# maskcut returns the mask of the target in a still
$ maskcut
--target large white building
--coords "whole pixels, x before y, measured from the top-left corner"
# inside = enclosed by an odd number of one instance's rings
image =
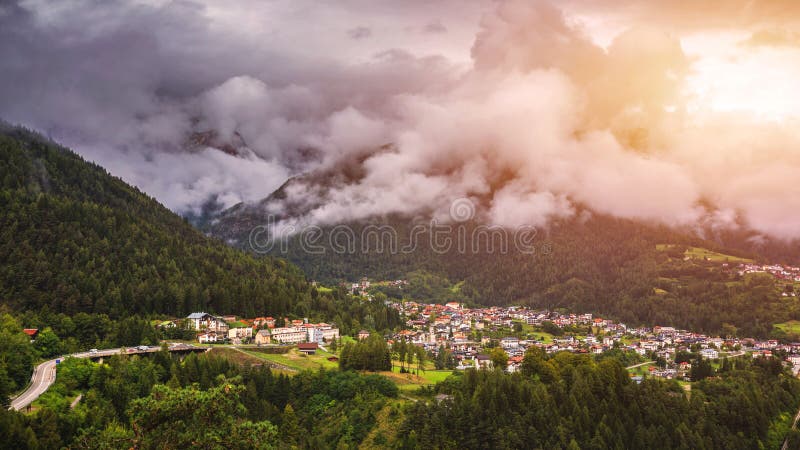
[[[306,342],[308,335],[307,331],[305,329],[298,327],[285,327],[281,328],[275,328],[271,330],[271,340],[275,342],[286,343],[297,343]]]
[[[210,314],[202,312],[195,313],[192,313],[186,318],[195,330],[213,331],[214,332],[226,334],[228,331],[228,324],[223,320]]]

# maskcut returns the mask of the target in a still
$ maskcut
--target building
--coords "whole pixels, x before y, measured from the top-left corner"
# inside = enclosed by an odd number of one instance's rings
[[[227,323],[223,320],[210,314],[202,312],[191,313],[187,318],[193,329],[197,330],[212,331],[222,333],[227,333],[228,329]]]
[[[474,357],[475,363],[477,368],[482,369],[491,369],[493,366],[492,362],[489,356],[485,354],[479,354]]]
[[[237,327],[235,328],[229,328],[228,333],[228,339],[250,339],[253,335],[253,329],[249,327]]]
[[[210,332],[206,333],[202,333],[197,336],[199,344],[200,343],[213,343],[218,342],[218,337],[216,333],[214,332]]]
[[[33,329],[25,328],[27,329],[23,329],[23,332],[30,337],[31,341],[35,340],[38,336],[39,330],[34,328]]]
[[[321,323],[317,324],[304,324],[303,327],[308,332],[307,342],[315,342],[321,344],[324,342],[330,342],[335,339],[339,339],[339,329],[325,323]]]
[[[255,343],[258,345],[266,344],[270,344],[271,342],[271,336],[269,330],[261,330],[256,333],[255,338]]]
[[[339,339],[340,336],[339,329],[331,325],[324,323],[319,323],[314,326],[322,332],[322,337],[325,342],[330,342],[335,339]]]
[[[360,332],[359,330],[357,337],[359,340],[363,340],[368,338],[370,334],[369,331],[365,330],[361,330]]]
[[[283,327],[281,328],[275,328],[271,330],[271,339],[276,342],[292,344],[302,342],[306,342],[308,335],[305,329],[296,327]]]
[[[700,351],[700,354],[702,358],[707,359],[716,359],[720,356],[719,355],[718,351],[714,349],[708,348],[709,349],[704,349]]]
[[[299,343],[298,346],[298,351],[307,355],[314,355],[316,351],[318,348],[318,344],[316,343]]]

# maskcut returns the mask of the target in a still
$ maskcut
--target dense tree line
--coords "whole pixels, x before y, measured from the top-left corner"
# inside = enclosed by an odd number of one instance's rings
[[[339,360],[339,365],[342,370],[384,371],[392,369],[391,353],[385,340],[379,334],[372,334],[368,338],[353,342],[347,342],[343,347],[340,353]]]
[[[78,359],[68,359],[60,365],[57,381],[42,397],[36,414],[26,415],[5,411],[0,412],[0,432],[14,448],[134,448],[203,448],[216,449],[239,448],[330,448],[339,445],[349,447],[362,442],[375,425],[376,413],[386,406],[387,400],[397,396],[397,386],[381,376],[334,371],[304,372],[292,377],[274,374],[266,367],[240,367],[219,356],[192,355],[181,361],[164,351],[152,357],[112,357],[104,365]],[[80,391],[84,396],[75,408],[70,407],[71,399]]]
[[[318,242],[327,248],[322,254],[310,254],[302,249],[299,236],[291,239],[284,252],[276,247],[275,255],[282,256],[299,265],[310,277],[328,283],[360,279],[363,275],[377,280],[408,279],[409,285],[401,287],[377,287],[373,290],[389,298],[439,302],[457,300],[476,305],[503,305],[510,304],[602,314],[635,325],[664,324],[717,334],[734,329],[741,336],[768,337],[773,333],[772,324],[800,318],[800,304],[793,298],[781,298],[782,285],[770,277],[742,277],[724,270],[720,263],[683,259],[683,248],[698,246],[740,257],[761,257],[748,250],[741,251],[695,237],[693,232],[589,213],[575,218],[552,222],[538,231],[532,244],[535,250],[532,254],[518,252],[511,241],[507,251],[487,251],[485,245],[478,246],[477,251],[458,249],[459,232],[469,237],[481,225],[472,222],[460,224],[449,238],[453,244],[448,251],[437,251],[430,246],[430,231],[415,235],[414,221],[399,216],[381,218],[375,222],[396,229],[397,248],[407,248],[413,235],[417,244],[413,252],[379,252],[373,244],[364,251],[360,237],[371,223],[346,223],[352,231],[354,252],[336,251],[329,243],[337,228],[326,228]],[[236,235],[236,219],[234,215],[223,220],[212,229],[245,245],[244,236]],[[658,249],[657,244],[674,243],[674,248]]]
[[[534,348],[526,354],[521,373],[507,374],[497,371],[469,371],[439,384],[436,391],[451,396],[441,402],[411,404],[405,414],[406,419],[398,434],[403,448],[550,448],[573,449],[645,448],[652,449],[735,449],[778,448],[800,400],[800,381],[784,371],[779,360],[750,362],[742,359],[738,368],[731,368],[717,377],[694,384],[690,396],[675,382],[647,379],[640,384],[633,383],[624,367],[614,358],[596,362],[590,357],[561,352],[551,357]]]
[[[800,381],[785,372],[780,360],[740,358],[722,365],[713,376],[693,384],[690,394],[675,382],[646,378],[638,385],[615,357],[597,359],[565,352],[549,355],[536,347],[528,350],[519,373],[507,374],[500,370],[471,370],[455,373],[432,389],[438,396],[397,405],[398,387],[381,375],[363,375],[353,371],[303,371],[291,377],[274,373],[265,367],[238,366],[221,356],[193,354],[182,360],[163,351],[148,357],[114,356],[104,364],[69,358],[60,365],[57,381],[42,397],[32,415],[0,410],[0,433],[11,448],[190,448],[352,448],[358,446],[385,448],[523,448],[602,449],[611,448],[732,449],[777,448],[787,435],[796,446],[799,433],[789,431],[800,397]],[[75,407],[70,405],[78,393],[84,394]]]

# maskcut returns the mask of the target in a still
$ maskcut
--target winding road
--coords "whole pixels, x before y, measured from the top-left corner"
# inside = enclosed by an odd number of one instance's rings
[[[19,411],[27,407],[46,391],[55,381],[56,377],[56,361],[64,358],[58,358],[43,362],[34,368],[30,386],[23,392],[13,399],[12,398],[10,409]],[[99,358],[106,357],[122,353],[127,354],[133,354],[154,353],[159,351],[161,347],[149,347],[146,349],[133,348],[123,349],[118,348],[112,349],[107,349],[91,352],[81,352],[68,355],[65,357],[86,358]],[[206,348],[196,347],[188,345],[180,345],[167,349],[171,352],[179,352],[206,351]]]
[[[21,410],[30,404],[49,388],[55,380],[56,372],[56,360],[54,359],[40,364],[34,370],[31,384],[28,389],[12,400],[10,409],[17,410]]]

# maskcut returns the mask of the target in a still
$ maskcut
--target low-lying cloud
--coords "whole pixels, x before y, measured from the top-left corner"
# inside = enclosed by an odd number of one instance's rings
[[[678,18],[669,3],[608,9],[603,2],[455,2],[383,2],[348,0],[336,5],[307,1],[273,5],[253,1],[249,15],[197,2],[131,2],[76,0],[54,11],[45,2],[21,1],[0,11],[0,116],[43,130],[150,193],[177,212],[198,212],[211,198],[226,208],[240,202],[256,204],[291,177],[307,173],[287,188],[287,199],[260,206],[276,211],[303,204],[298,221],[329,224],[387,214],[446,214],[453,199],[468,198],[481,206],[477,218],[496,224],[545,226],[550,220],[573,217],[583,207],[605,214],[669,224],[732,227],[744,223],[765,234],[786,238],[800,237],[800,189],[794,181],[800,174],[796,115],[767,120],[744,111],[697,107],[699,93],[686,87],[697,70],[698,55],[685,44],[706,31],[710,41],[733,32],[730,47],[742,52],[782,51],[783,57],[800,61],[792,22],[760,2],[748,2],[735,14],[718,14],[707,27]],[[597,27],[614,29],[612,39],[599,43]]]

